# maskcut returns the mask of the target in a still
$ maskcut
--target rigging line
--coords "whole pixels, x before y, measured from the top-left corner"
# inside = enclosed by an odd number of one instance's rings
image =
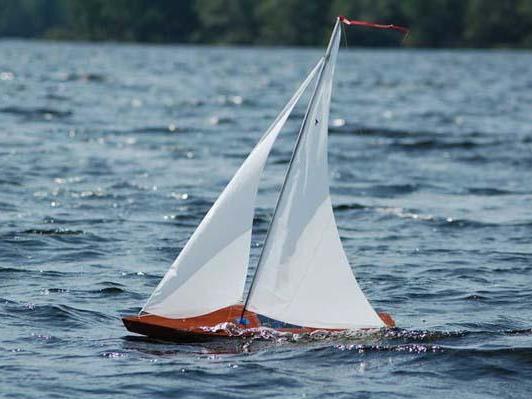
[[[313,78],[319,68],[321,68],[321,63],[324,61],[321,58],[313,68],[310,73],[304,81],[299,87],[296,92],[270,125],[266,131],[260,139],[257,145],[266,139],[269,135],[273,129],[284,116],[284,115],[294,104],[298,102],[299,98],[298,99],[297,94],[305,91],[307,86],[310,81],[309,77]],[[305,89],[301,90],[304,85]]]
[[[334,39],[340,25],[341,19],[338,18],[331,36],[332,38],[326,51],[324,58],[311,99],[307,108],[297,139],[287,170],[273,214],[272,219],[268,227],[262,250],[259,257],[255,272],[250,285],[239,320],[239,323],[245,325],[244,316],[249,300],[251,296],[258,273],[269,238],[272,226],[279,208],[280,202],[283,196],[293,163],[303,136],[304,131],[308,125],[309,114],[314,107],[316,102],[316,95],[321,88],[325,69],[328,65],[329,60],[332,48],[334,44]]]
[[[346,29],[344,25],[341,26],[344,40],[345,49],[348,49],[347,34],[347,33]]]

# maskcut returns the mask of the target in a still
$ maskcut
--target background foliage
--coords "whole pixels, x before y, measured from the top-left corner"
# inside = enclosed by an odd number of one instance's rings
[[[272,45],[316,45],[325,43],[335,16],[341,14],[354,18],[409,26],[413,30],[406,45],[428,47],[532,47],[532,0],[278,0],[0,0],[0,36],[88,40],[201,43],[265,44]],[[366,29],[358,28],[348,30],[350,44],[377,46],[396,45],[399,39],[396,33],[372,31],[370,35]]]

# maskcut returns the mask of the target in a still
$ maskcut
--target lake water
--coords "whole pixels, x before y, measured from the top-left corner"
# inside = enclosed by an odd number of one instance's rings
[[[340,50],[332,104],[329,156],[334,209],[344,246],[360,284],[375,307],[393,314],[399,328],[364,336],[293,340],[241,341],[223,345],[177,345],[136,338],[124,329],[119,316],[137,312],[242,160],[320,56],[323,49],[196,47],[1,41],[0,54],[0,396],[8,398],[137,397],[430,398],[530,398],[532,380],[532,52],[493,51]],[[275,146],[262,183],[255,223],[251,264],[254,268],[304,109],[299,106]]]

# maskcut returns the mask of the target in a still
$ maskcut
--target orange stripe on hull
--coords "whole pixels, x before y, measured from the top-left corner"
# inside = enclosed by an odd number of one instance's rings
[[[175,319],[149,314],[124,317],[122,320],[128,331],[155,338],[183,341],[191,341],[206,340],[217,337],[224,338],[239,336],[251,336],[257,334],[257,329],[263,326],[257,314],[249,311],[245,311],[243,317],[246,321],[245,327],[238,323],[243,309],[243,305],[232,305],[201,316],[187,318]],[[343,331],[339,329],[331,329],[300,327],[274,328],[278,332],[299,334],[317,331]],[[395,323],[388,313],[378,313],[387,327],[394,327]],[[229,326],[223,323],[231,323],[239,329],[234,332]]]

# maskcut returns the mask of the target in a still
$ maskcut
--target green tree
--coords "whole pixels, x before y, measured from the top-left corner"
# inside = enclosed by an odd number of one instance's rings
[[[523,20],[524,30],[523,35],[521,39],[521,44],[525,47],[532,48],[532,1],[528,0],[520,0],[518,3],[518,9],[519,13]]]
[[[192,30],[196,23],[196,18],[192,0],[173,1],[168,0],[69,0],[71,20],[68,29],[76,36],[93,40],[106,40],[104,39],[139,41],[187,41]]]
[[[433,0],[429,1],[409,0],[404,0],[401,4],[402,12],[405,20],[408,25],[412,27],[411,33],[409,41],[413,45],[427,47],[453,47],[459,44],[463,35],[467,2],[463,0]]]
[[[195,8],[199,21],[199,28],[196,32],[195,36],[196,40],[218,43],[236,43],[243,44],[252,43],[256,36],[256,25],[254,12],[254,8],[257,2],[250,0],[196,0],[195,4]]]
[[[488,46],[532,46],[532,0],[291,0],[39,0],[0,0],[0,36],[72,38],[90,40],[118,40],[156,42],[257,43],[280,45],[323,45],[329,36],[332,23],[337,15],[345,15],[352,18],[384,23],[392,23],[410,27],[412,33],[406,45],[427,47]],[[397,46],[401,37],[397,32],[381,31],[357,27],[346,29],[349,45],[372,46]]]
[[[0,7],[0,36],[34,37],[42,35],[48,27],[57,24],[64,23],[65,15],[60,2],[55,0],[1,0]]]
[[[532,27],[531,8],[530,1],[510,0],[500,0],[496,1],[480,0],[469,0],[467,11],[467,27],[465,31],[464,38],[467,43],[471,45],[475,45],[484,47],[492,45],[500,46],[515,43],[523,43],[530,34]]]
[[[322,44],[330,31],[333,20],[329,15],[329,1],[325,0],[315,0],[311,1],[299,0],[264,0],[257,3],[256,7],[257,19],[259,26],[259,35],[256,42],[277,45],[281,44],[294,45],[298,44],[303,45],[311,45]]]

